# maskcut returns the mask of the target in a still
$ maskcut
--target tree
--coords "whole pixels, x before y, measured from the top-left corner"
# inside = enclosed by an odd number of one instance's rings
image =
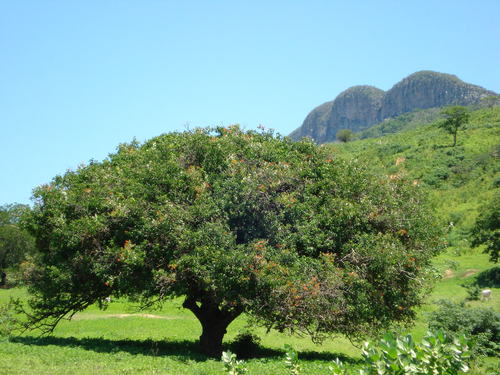
[[[235,126],[162,135],[142,144],[125,144],[106,159],[53,178],[53,182],[34,190],[35,206],[25,223],[36,239],[40,256],[28,269],[30,299],[29,326],[51,331],[60,320],[112,295],[141,301],[143,307],[161,303],[171,296],[184,296],[183,306],[192,311],[201,324],[200,343],[203,353],[220,358],[223,337],[229,324],[244,312],[269,329],[307,332],[316,340],[332,333],[341,333],[352,337],[384,329],[394,322],[406,322],[414,318],[414,307],[420,304],[431,258],[439,249],[438,233],[418,188],[399,179],[379,179],[366,172],[359,164],[333,160],[326,149],[305,140],[295,143],[267,132],[244,132]]]
[[[340,129],[336,134],[336,138],[341,142],[346,143],[350,141],[354,138],[354,133],[349,129]]]
[[[500,244],[500,193],[497,192],[491,201],[481,207],[480,214],[477,219],[472,230],[472,245],[474,246],[485,245],[485,253],[489,253],[491,262],[498,262],[499,258]]]
[[[1,276],[0,281],[0,285],[4,285],[6,281],[6,273],[8,268],[15,268],[24,260],[26,255],[32,252],[34,247],[33,239],[26,231],[19,227],[19,221],[23,213],[30,209],[28,205],[12,204],[8,205],[0,206],[0,272]]]
[[[458,130],[464,129],[469,120],[470,116],[466,107],[462,106],[451,106],[446,108],[442,112],[445,118],[444,121],[439,123],[439,127],[442,128],[450,134],[453,135],[453,143],[452,147],[455,147],[456,143]]]

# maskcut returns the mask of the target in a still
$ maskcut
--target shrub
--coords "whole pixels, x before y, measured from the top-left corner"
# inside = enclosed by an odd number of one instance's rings
[[[15,301],[11,301],[7,303],[0,304],[0,337],[9,337],[15,329],[19,328],[19,321],[15,315]]]
[[[298,353],[289,345],[285,345],[286,352],[285,357],[285,364],[286,366],[289,370],[289,374],[292,375],[300,375],[300,366],[298,362]]]
[[[477,275],[476,280],[477,285],[481,287],[491,287],[500,288],[500,266],[496,266],[484,271],[483,271]]]
[[[465,283],[461,285],[466,289],[467,293],[467,298],[466,296],[465,301],[476,301],[480,299],[481,290],[480,286],[473,282],[471,283]]]
[[[228,375],[242,375],[246,373],[247,371],[243,361],[237,360],[237,358],[235,354],[229,351],[225,352],[223,352],[222,355],[221,359],[224,365],[225,370]]]
[[[471,341],[471,353],[473,357],[480,355],[496,356],[500,354],[500,313],[496,312],[491,309],[466,307],[464,303],[459,304],[444,300],[439,302],[440,308],[429,315],[429,328],[433,330],[440,329],[449,335],[464,334],[468,336]]]
[[[231,344],[231,348],[238,357],[243,358],[249,358],[253,356],[258,352],[260,345],[260,338],[256,335],[248,331],[237,334],[235,338]]]
[[[453,339],[442,331],[434,333],[429,332],[419,345],[414,342],[411,335],[402,338],[392,334],[388,334],[378,343],[378,347],[365,343],[362,354],[366,364],[359,374],[366,375],[413,374],[417,375],[432,374],[457,374],[461,371],[467,372],[469,355],[467,342],[464,336]]]

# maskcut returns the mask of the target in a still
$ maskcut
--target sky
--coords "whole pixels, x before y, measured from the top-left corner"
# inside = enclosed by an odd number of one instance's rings
[[[429,1],[346,1],[276,1],[240,1],[96,0],[74,1],[4,0],[0,5],[0,205],[17,202],[29,204],[33,188],[90,160],[102,160],[122,142],[143,141],[166,132],[187,130],[195,127],[239,124],[249,130],[261,125],[286,135],[298,127],[313,108],[336,97],[339,93],[353,85],[367,84],[386,90],[411,73],[421,70],[431,70],[453,74],[468,82],[500,93],[500,1]]]

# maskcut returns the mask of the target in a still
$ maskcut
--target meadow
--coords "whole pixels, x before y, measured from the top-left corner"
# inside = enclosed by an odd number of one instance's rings
[[[113,300],[104,312],[94,306],[75,315],[71,321],[63,321],[50,336],[42,336],[37,332],[14,333],[9,337],[0,338],[0,374],[49,374],[53,375],[72,374],[196,374],[224,374],[222,363],[199,354],[197,344],[201,329],[199,324],[192,314],[181,307],[182,299],[175,299],[166,303],[161,310],[138,311],[134,304],[123,300]],[[288,344],[298,351],[303,374],[328,374],[329,363],[337,357],[355,367],[360,359],[360,351],[345,338],[339,337],[328,340],[318,346],[306,337],[291,336],[273,331],[267,333],[263,328],[249,327],[247,317],[241,317],[231,324],[225,339],[226,348],[231,348],[231,343],[238,333],[250,330],[261,338],[260,348],[255,357],[246,360],[249,374],[288,374],[283,362],[285,352],[284,345]],[[433,292],[419,311],[419,318],[409,331],[417,338],[423,337],[427,329],[427,314],[435,308],[434,302],[440,299],[446,299],[458,302],[464,299],[468,293],[460,284],[494,265],[477,249],[458,255],[452,250],[435,258],[435,265],[442,277],[437,283]],[[500,360],[492,358],[482,358],[475,366],[470,374],[494,374],[493,369],[500,365]],[[493,288],[492,297],[490,301],[471,301],[468,305],[486,307],[500,311],[500,288]],[[22,288],[0,289],[0,303],[6,303],[10,297],[26,298],[28,293]]]

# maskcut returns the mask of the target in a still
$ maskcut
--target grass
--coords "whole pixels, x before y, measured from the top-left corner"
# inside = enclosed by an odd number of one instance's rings
[[[14,335],[8,339],[0,339],[0,373],[5,374],[96,374],[223,374],[223,366],[221,362],[207,358],[198,352],[196,342],[201,330],[200,326],[192,314],[181,307],[181,299],[174,299],[158,311],[137,311],[133,304],[120,300],[112,301],[107,310],[103,311],[94,306],[78,314],[70,321],[63,321],[56,329],[52,336],[41,337],[35,332]],[[319,346],[306,339],[273,332],[268,333],[257,327],[253,331],[262,339],[261,348],[256,357],[247,361],[249,374],[287,374],[283,363],[284,345],[289,344],[298,351],[303,374],[327,374],[329,363],[337,357],[355,365],[360,358],[360,351],[343,338],[327,341]],[[459,301],[465,299],[466,291],[461,285],[464,281],[493,266],[486,255],[474,250],[458,255],[452,249],[436,258],[435,265],[439,272],[448,276],[439,281],[426,303],[419,311],[419,318],[411,332],[419,340],[427,330],[426,315],[435,308],[434,301],[441,299]],[[242,317],[232,323],[225,338],[226,345],[230,343],[238,333],[248,328],[246,318]],[[487,307],[500,311],[500,289],[493,287],[491,300],[470,302],[471,305]],[[23,288],[0,289],[0,303],[6,303],[10,297],[24,298],[28,295]],[[486,374],[485,368],[500,365],[500,360],[490,358],[482,362],[484,369],[477,368],[475,374]],[[146,316],[136,314],[151,314]]]
[[[64,321],[56,329],[52,336],[40,337],[33,332],[14,336],[1,342],[0,347],[0,373],[11,374],[35,373],[40,374],[132,374],[221,374],[224,368],[220,362],[209,359],[198,353],[196,342],[202,328],[189,311],[182,309],[180,300],[173,300],[160,311],[147,311],[155,317],[128,315],[118,318],[118,314],[137,314],[132,304],[122,301],[113,301],[106,311],[99,311],[96,306],[76,315],[72,321]],[[262,330],[257,329],[256,333],[262,337],[261,358],[252,359],[249,363],[250,373],[271,374],[279,374],[282,369],[283,347],[286,342],[299,350],[304,360],[304,374],[311,374],[326,370],[328,362],[339,356],[349,361],[355,360],[357,351],[345,339],[326,343],[322,346],[315,345],[310,340],[291,337],[274,332],[267,334]],[[243,317],[232,324],[226,337],[226,342],[231,341],[238,332],[245,329],[247,320]],[[5,302],[11,297],[26,297],[26,292],[22,289],[0,290],[0,301]]]

